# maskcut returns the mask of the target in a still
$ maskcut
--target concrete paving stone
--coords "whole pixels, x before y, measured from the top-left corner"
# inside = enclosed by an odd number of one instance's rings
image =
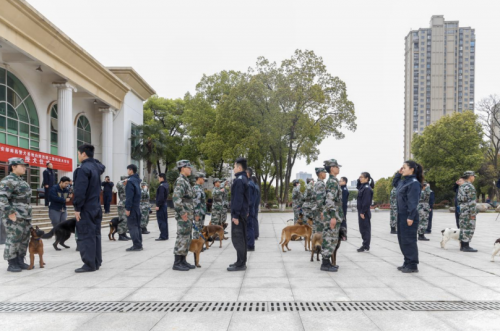
[[[2,314],[0,320],[0,330],[25,331],[41,330],[46,331],[72,331],[76,330],[90,320],[99,315],[96,313],[56,313],[45,312],[41,313],[14,313]]]
[[[191,287],[200,288],[222,288],[220,289],[227,288],[241,288],[243,281],[244,277],[229,277],[225,278],[215,277],[210,278],[204,277],[196,281],[196,283]]]
[[[388,286],[382,282],[382,281],[375,277],[338,277],[334,279],[340,287],[343,288],[385,288]]]
[[[132,269],[128,269],[126,270],[125,270],[118,275],[121,277],[151,277],[149,276],[155,277],[165,272],[164,270],[152,270],[150,269],[146,270]]]
[[[208,331],[227,330],[229,326],[232,317],[232,313],[220,312],[209,312],[205,313],[196,314],[188,313],[167,313],[150,331],[165,331],[170,330],[174,331],[185,330]]]
[[[270,278],[264,277],[245,277],[242,284],[241,288],[290,288],[290,283],[288,277],[274,277]]]
[[[275,314],[255,314],[234,312],[228,330],[229,331],[263,330],[284,331],[300,331],[304,330],[300,315],[295,312],[286,313],[286,312]]]
[[[106,277],[100,278],[89,276],[92,273],[84,273],[80,274],[76,274],[73,276],[53,282],[45,286],[48,288],[81,288],[92,287],[110,278],[111,277]]]
[[[442,331],[455,330],[465,330],[463,329],[457,329],[453,327],[447,322],[441,320],[432,314],[425,312],[390,311],[365,311],[364,314],[381,330],[387,331],[414,330],[438,330]],[[455,314],[460,314],[463,312],[457,313]]]
[[[250,267],[253,269],[283,269],[285,266],[286,265],[282,262],[269,263],[269,262],[250,262],[247,264],[252,266]]]
[[[322,288],[318,287],[319,288],[292,288],[292,291],[295,301],[322,301],[320,302],[329,301],[351,301],[344,290],[340,288],[326,287]]]
[[[104,329],[107,330],[134,331],[150,331],[167,313],[152,313],[144,312],[139,314],[131,313],[132,314],[107,313],[103,313],[89,320],[78,328],[77,331],[92,331]]]
[[[139,288],[126,297],[120,301],[179,301],[183,296],[190,288]]]
[[[2,284],[0,291],[0,302],[5,301],[11,298],[36,290],[38,288],[35,286],[20,286],[22,285],[14,286],[3,286]]]
[[[47,301],[51,302],[56,301],[68,301],[70,297],[76,294],[85,290],[85,287],[71,288],[53,288],[46,287],[42,288],[38,288],[34,290],[18,296],[10,298],[8,301],[11,302],[34,302]]]
[[[286,269],[286,275],[290,278],[308,278],[312,279],[329,278],[331,273],[329,272],[320,271],[320,265],[317,265],[317,268],[308,268],[296,269],[298,268],[290,269]]]
[[[414,286],[412,287],[392,287],[393,290],[403,296],[405,300],[412,301],[460,301],[461,299],[457,296],[449,292],[447,288],[443,288],[428,286],[427,287],[421,286]]]
[[[203,271],[203,277],[213,278],[214,277],[218,277],[221,279],[223,279],[227,277],[244,277],[247,272],[249,271],[250,267],[247,266],[247,271],[230,272],[226,270],[229,265],[228,266],[221,268],[207,268],[209,269]],[[254,269],[257,270],[259,269]]]
[[[96,288],[139,288],[145,286],[145,284],[151,281],[155,276],[145,277],[129,277],[119,276],[117,277],[109,278],[99,283],[94,286]]]
[[[347,331],[357,331],[378,330],[378,327],[362,312],[336,312],[332,313],[314,312],[301,312],[299,314],[305,330],[324,330]]]
[[[397,301],[404,300],[404,297],[390,288],[343,288],[343,290],[349,298],[353,301]]]
[[[469,288],[465,287],[446,287],[446,291],[450,292],[463,300],[474,301],[479,301],[483,300],[488,301],[500,301],[500,293],[490,288],[478,287]]]
[[[326,278],[322,278],[317,280],[313,278],[309,278],[303,277],[305,278],[289,278],[290,285],[292,289],[301,288],[337,288],[339,287],[336,281],[331,277]]]
[[[152,280],[144,284],[143,288],[184,288],[193,286],[198,280],[200,275],[197,277],[178,277],[164,278],[164,277],[152,279]]]
[[[455,312],[433,312],[429,314],[436,318],[437,318],[446,323],[457,330],[482,330],[487,331],[500,330],[500,316],[496,312],[488,311],[464,311],[459,313]]]
[[[480,285],[484,287],[500,287],[500,277],[491,275],[490,276],[484,277],[470,277],[466,276],[462,277],[476,284]]]
[[[463,287],[467,288],[472,287],[476,288],[482,286],[476,283],[475,283],[463,278],[454,276],[455,277],[440,277],[431,276],[427,277],[422,277],[421,279],[427,283],[432,284],[435,286],[442,287]]]
[[[178,300],[183,301],[228,301],[232,302],[237,301],[240,290],[239,288],[222,288],[204,287],[202,288],[198,287],[194,287],[188,289],[184,295]]]
[[[242,288],[236,301],[294,301],[292,290],[289,288]]]
[[[417,277],[408,277],[406,274],[400,273],[393,276],[386,276],[380,275],[375,277],[386,285],[392,288],[397,288],[401,287],[408,288],[416,288],[435,287],[434,285],[427,282],[421,278]]]
[[[249,266],[245,273],[245,277],[249,277],[250,278],[254,277],[265,278],[265,277],[272,278],[280,278],[285,277],[287,276],[287,272],[283,269],[253,269]]]
[[[67,301],[78,301],[82,302],[89,301],[121,301],[127,297],[137,289],[133,288],[86,288],[82,291],[80,291],[68,297]]]

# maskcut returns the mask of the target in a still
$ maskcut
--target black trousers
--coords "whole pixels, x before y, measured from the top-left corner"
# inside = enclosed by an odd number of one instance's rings
[[[254,227],[255,237],[255,239],[258,239],[259,237],[259,225],[258,216],[258,212],[256,212]]]
[[[160,207],[158,211],[156,211],[157,219],[158,224],[160,232],[160,239],[169,239],[168,223],[168,219],[167,206],[165,203],[164,205]]]
[[[457,229],[461,228],[460,227],[459,216],[460,216],[458,212],[455,212],[455,214]]]
[[[102,262],[101,231],[102,211],[99,205],[94,206],[84,206],[80,214],[81,219],[76,224],[76,228],[78,235],[78,239],[77,241],[80,252],[81,258],[84,264],[83,268],[92,271],[96,270],[101,266]]]
[[[231,236],[233,247],[235,248],[237,255],[237,260],[234,266],[239,267],[246,266],[247,258],[247,219],[240,216],[238,226],[233,221],[231,224]]]
[[[371,211],[368,211],[365,215],[365,219],[362,219],[359,212],[358,213],[358,220],[359,228],[363,242],[363,247],[367,249],[371,248],[370,247],[371,237]]]
[[[247,220],[247,231],[246,235],[247,241],[247,247],[250,248],[255,248],[255,225],[256,221],[254,217],[250,216],[249,216]]]
[[[104,205],[105,213],[109,213],[110,211],[110,206],[112,198],[112,194],[110,193],[106,194],[103,194],[103,201]]]
[[[137,209],[131,209],[130,214],[127,218],[127,225],[133,242],[133,246],[136,248],[142,248],[142,232],[140,227],[141,217],[140,211]]]
[[[433,210],[431,210],[429,214],[429,218],[428,223],[427,231],[431,232],[432,230],[432,224],[433,214]]]
[[[44,196],[45,206],[49,206],[49,195],[50,185],[49,188],[44,188],[44,193],[45,191]]]
[[[406,214],[398,214],[398,229],[397,233],[399,245],[402,252],[404,256],[404,266],[411,269],[416,269],[419,262],[418,255],[417,237],[418,225],[419,221],[417,216],[413,222],[412,226],[408,226]]]

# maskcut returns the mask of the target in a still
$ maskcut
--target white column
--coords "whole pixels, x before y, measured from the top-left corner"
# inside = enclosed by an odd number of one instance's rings
[[[78,91],[75,87],[65,81],[60,83],[53,83],[53,86],[57,88],[58,96],[57,95],[58,118],[58,154],[61,156],[73,159],[73,168],[76,168],[77,161],[74,147],[75,145],[74,128],[73,117],[72,100],[73,92]],[[72,173],[59,171],[59,178],[66,176],[72,177]]]
[[[113,121],[113,110],[108,107],[103,108],[98,108],[102,115],[102,158],[101,163],[105,165],[106,169],[104,175],[109,177],[113,180]]]

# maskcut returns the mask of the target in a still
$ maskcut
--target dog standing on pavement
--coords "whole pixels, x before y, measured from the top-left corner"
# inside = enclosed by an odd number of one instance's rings
[[[220,248],[222,248],[222,240],[225,240],[229,238],[224,237],[224,229],[222,226],[216,225],[209,225],[203,227],[201,232],[203,236],[206,240],[205,245],[206,243],[206,249],[210,249],[209,248],[208,242],[211,241],[210,248],[212,244],[213,245],[214,240],[214,236],[217,235],[219,239],[220,243]]]
[[[284,248],[286,246],[288,251],[292,250],[288,247],[288,244],[292,238],[293,234],[305,238],[305,250],[307,251],[311,249],[311,240],[312,228],[308,225],[303,225],[298,224],[294,225],[285,227],[282,231],[281,240],[279,243],[282,247],[282,252],[286,252]]]
[[[317,255],[317,261],[320,261],[319,254],[321,253],[323,240],[322,233],[315,233],[313,236],[312,242],[311,259],[310,261],[313,262],[315,252]],[[331,257],[332,265],[336,266],[336,255],[342,241],[346,241],[347,239],[347,230],[345,227],[341,227],[339,233],[339,240]]]
[[[65,248],[71,248],[65,245],[65,241],[69,239],[72,233],[75,234],[76,222],[76,218],[71,218],[67,220],[58,224],[48,233],[42,236],[43,239],[50,239],[55,233],[56,241],[52,244],[56,251],[62,250],[57,247],[59,244]]]
[[[39,254],[39,260],[40,268],[44,268],[45,264],[43,260],[43,242],[41,239],[45,232],[41,230],[36,225],[36,228],[31,227],[30,231],[31,237],[28,248],[30,255],[30,264],[27,270],[31,270],[34,268],[34,264],[35,254]]]
[[[494,258],[496,254],[500,255],[500,238],[495,241],[493,253],[492,252],[491,262],[494,262]]]
[[[204,242],[203,238],[198,238],[200,239],[192,239],[191,242],[189,250],[191,253],[192,251],[194,256],[195,262],[195,266],[199,268],[201,268],[201,264],[200,266],[199,261],[200,254],[202,251],[202,247],[203,249]]]
[[[447,228],[441,231],[442,235],[442,239],[440,243],[441,247],[441,248],[446,249],[445,247],[447,242],[451,239],[455,240],[459,242],[459,246],[460,248],[460,243],[459,238],[460,230],[458,229]]]
[[[124,220],[125,219],[121,219],[121,220],[117,217],[113,218],[109,221],[110,232],[108,235],[109,240],[112,241],[116,241],[114,237],[117,232],[119,223],[123,222]]]

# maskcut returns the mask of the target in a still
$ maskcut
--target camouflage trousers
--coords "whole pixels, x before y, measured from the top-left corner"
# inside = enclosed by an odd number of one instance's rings
[[[309,219],[313,219],[313,214],[311,209],[306,207],[305,209],[304,207],[302,208],[303,214],[303,221],[306,223]]]
[[[293,208],[294,216],[294,224],[296,224],[300,218],[300,208]]]
[[[141,212],[141,222],[140,227],[142,228],[146,228],[149,222],[149,214],[151,206],[148,202],[146,205],[141,204],[140,208]]]
[[[218,210],[212,209],[211,218],[211,224],[216,225],[221,225],[221,218],[222,210]]]
[[[227,222],[227,214],[228,210],[229,209],[225,208],[221,211],[221,216],[220,216],[221,221],[221,225]]]
[[[474,234],[475,229],[476,225],[476,216],[472,220],[470,214],[460,214],[459,220],[460,230],[459,240],[465,242],[469,242],[471,241]]]
[[[312,233],[313,235],[318,232],[323,232],[321,231],[323,230],[319,231],[318,227],[319,228],[324,229],[321,226],[322,221],[321,218],[321,213],[319,212],[312,212],[312,218],[313,222],[312,229]]]
[[[200,216],[199,220],[197,222],[195,218],[193,221],[193,239],[198,239],[200,238],[200,234],[203,226],[202,224],[203,220],[203,216]]]
[[[118,224],[118,234],[124,235],[125,234],[126,234],[128,229],[127,224],[127,218],[126,213],[125,206],[121,206],[119,205],[117,209],[118,209],[118,216],[120,220],[124,220]]]
[[[190,214],[187,221],[182,220],[180,216],[176,215],[177,227],[177,235],[174,248],[174,255],[178,255],[187,256],[188,254],[192,238],[193,216],[194,215]]]
[[[390,227],[393,228],[397,228],[397,209],[390,208]]]
[[[323,239],[322,248],[322,253],[323,259],[330,259],[338,243],[339,239],[339,233],[342,221],[338,219],[334,228],[335,229],[330,229],[330,222],[331,218],[325,211],[324,218],[319,224],[318,228],[318,232],[322,232]]]
[[[3,218],[2,221],[6,231],[6,239],[4,253],[4,260],[9,260],[14,258],[18,256],[18,255],[22,256],[26,255],[30,237],[30,228],[31,226],[29,221],[19,219],[14,222],[7,218]]]
[[[428,203],[420,203],[417,208],[419,216],[418,234],[421,235],[425,234],[425,232],[427,229],[429,219],[430,207]]]

